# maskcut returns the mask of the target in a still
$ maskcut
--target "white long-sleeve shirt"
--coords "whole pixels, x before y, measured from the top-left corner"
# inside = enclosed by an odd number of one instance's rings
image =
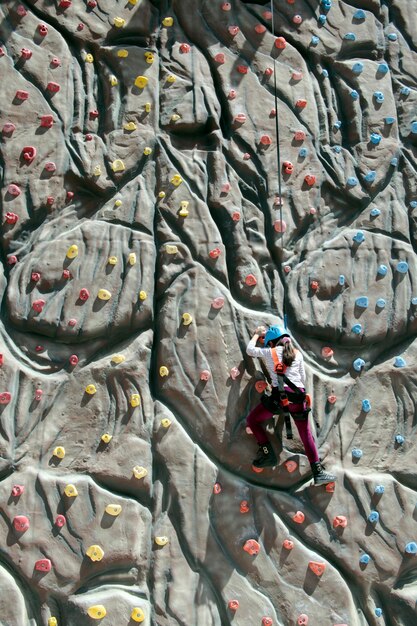
[[[247,346],[246,352],[249,356],[262,359],[269,373],[273,387],[278,387],[278,377],[275,371],[275,366],[272,355],[272,348],[262,348],[256,347],[257,338],[252,338]],[[302,354],[299,350],[296,350],[296,355],[292,365],[287,367],[285,374],[288,378],[293,383],[298,387],[305,388],[305,375],[304,362]],[[283,346],[278,346],[277,349],[279,360],[282,361],[283,350]]]

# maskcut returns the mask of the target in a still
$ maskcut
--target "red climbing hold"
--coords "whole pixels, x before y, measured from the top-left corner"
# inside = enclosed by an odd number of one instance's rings
[[[306,135],[304,131],[300,130],[294,132],[294,140],[297,141],[304,141],[306,137]]]
[[[262,135],[260,141],[260,142],[263,146],[267,146],[271,145],[272,141],[271,137],[268,135]]]
[[[51,561],[48,559],[41,559],[35,562],[35,570],[43,572],[48,572],[51,570],[52,566]]]
[[[332,394],[327,397],[327,401],[331,404],[335,404],[337,400],[337,399],[336,395]]]
[[[74,354],[73,354],[69,357],[69,361],[71,365],[72,366],[76,366],[78,364],[79,360],[78,356]]]
[[[213,248],[209,253],[210,258],[215,259],[216,259],[221,255],[221,251],[220,248]]]
[[[305,518],[304,512],[298,511],[293,515],[293,521],[300,524],[304,522]]]
[[[228,602],[228,606],[229,610],[233,611],[237,611],[239,607],[239,601],[234,599]]]
[[[27,48],[22,48],[21,51],[21,56],[24,60],[28,60],[32,57],[32,53],[33,54],[31,50]]]
[[[18,532],[24,532],[28,530],[30,526],[30,524],[29,520],[26,516],[20,515],[14,517],[13,522],[14,529]]]
[[[252,274],[248,274],[245,279],[245,282],[247,286],[254,286],[257,284],[257,280],[255,276]]]
[[[37,152],[36,148],[32,146],[27,146],[22,149],[22,156],[25,161],[29,163],[31,163],[36,156]]]
[[[294,544],[293,541],[289,540],[290,539],[285,539],[282,544],[284,549],[288,550],[292,550],[294,548]]]
[[[18,220],[18,215],[13,212],[6,212],[5,217],[5,221],[10,225],[15,225]]]
[[[345,528],[347,525],[347,519],[346,517],[341,515],[338,515],[334,517],[333,522],[333,527],[335,528],[342,527],[340,528]]]
[[[39,34],[43,37],[45,37],[48,33],[48,28],[46,24],[39,24],[38,29]]]
[[[54,120],[52,115],[42,115],[40,119],[40,126],[46,128],[50,128],[53,126]]]
[[[17,13],[19,16],[20,17],[24,17],[27,15],[27,11],[25,7],[23,5],[19,5],[17,8]]]
[[[24,485],[14,485],[11,490],[11,493],[12,497],[19,497],[23,494],[25,489]]]
[[[11,400],[11,393],[9,392],[2,392],[4,393],[0,393],[0,404],[3,405],[9,404]]]
[[[35,312],[39,313],[42,312],[43,309],[46,303],[45,300],[41,299],[36,299],[32,304],[32,308]]]
[[[277,37],[275,41],[275,47],[278,49],[285,49],[285,48],[287,44],[286,39],[283,37]]]
[[[257,381],[255,384],[255,388],[258,393],[263,393],[263,392],[267,387],[268,386],[266,382],[264,381]]]
[[[29,92],[28,92],[24,90],[17,90],[15,94],[15,98],[22,101],[27,100],[29,97]]]
[[[260,546],[258,542],[255,540],[251,539],[246,541],[242,549],[252,556],[256,555],[258,554],[260,550]]]
[[[311,174],[307,174],[304,179],[305,183],[309,186],[311,186],[315,185],[316,181],[316,176]]]
[[[190,53],[191,47],[190,45],[186,43],[182,43],[180,46],[180,52],[184,54]]]
[[[88,289],[84,288],[82,288],[79,293],[79,299],[83,301],[87,301],[90,295]]]
[[[52,93],[56,93],[60,91],[60,86],[58,83],[50,81],[47,85],[46,89]]]
[[[242,74],[247,74],[249,70],[248,66],[244,65],[238,65],[237,67],[237,71]]]
[[[283,163],[283,168],[284,174],[288,174],[288,175],[292,174],[294,170],[294,165],[291,163],[293,162],[285,161]]]
[[[255,30],[258,34],[262,34],[265,33],[267,29],[266,28],[263,24],[258,24],[255,26]]]
[[[306,614],[302,614],[298,617],[297,622],[297,626],[307,626],[308,624],[309,619],[307,615]]]
[[[240,513],[244,514],[249,512],[249,506],[248,501],[244,500],[242,500],[240,504]]]
[[[221,493],[222,489],[220,484],[219,483],[215,483],[214,488],[213,486],[213,491],[215,495],[217,495]]]
[[[298,108],[305,108],[307,105],[307,101],[304,99],[299,99],[295,102],[295,106]]]
[[[66,523],[66,519],[64,515],[59,514],[55,519],[55,524],[58,528],[62,528]]]
[[[262,619],[262,625],[265,626],[272,626],[273,624],[273,620],[269,617],[264,616]]]
[[[61,62],[59,58],[55,57],[53,57],[51,61],[51,66],[54,67],[59,67],[61,64]]]
[[[326,566],[326,564],[321,562],[310,561],[308,565],[309,569],[315,574],[320,577],[324,573]]]
[[[60,0],[59,7],[65,9],[70,7],[72,3],[71,0]]]
[[[94,120],[95,119],[99,116],[99,114],[98,110],[91,110],[89,113],[89,115],[90,119]]]
[[[31,275],[31,281],[36,282],[38,282],[40,280],[41,276],[42,275],[38,272],[32,272]]]
[[[219,53],[215,55],[214,60],[217,62],[215,63],[224,64],[225,62],[225,56],[223,53]]]

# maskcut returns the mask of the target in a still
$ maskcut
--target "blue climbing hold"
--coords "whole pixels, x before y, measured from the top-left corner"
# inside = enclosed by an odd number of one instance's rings
[[[386,304],[386,303],[385,299],[381,298],[379,298],[376,302],[376,307],[381,309],[385,308]]]
[[[343,275],[339,275],[338,282],[339,285],[341,286],[345,285],[345,276]]]
[[[358,180],[357,178],[352,176],[353,177],[348,177],[347,181],[347,185],[351,187],[353,187],[357,185],[358,184]]]
[[[356,62],[352,67],[352,72],[357,75],[361,74],[364,68],[364,66],[362,62]]]
[[[299,156],[302,158],[305,158],[308,154],[308,149],[303,147],[304,148],[300,148],[299,152]]]
[[[327,16],[323,14],[320,14],[318,18],[318,22],[323,25],[325,24],[327,20]]]
[[[362,402],[362,411],[366,413],[368,413],[371,409],[371,404],[369,400],[370,399],[364,399]]]
[[[332,0],[321,0],[321,2],[320,2],[323,8],[323,9],[328,11],[331,9],[332,5]]]
[[[379,216],[381,212],[380,211],[378,208],[373,208],[370,213],[371,218],[372,217],[376,217]]]
[[[353,324],[351,331],[356,334],[360,334],[362,331],[362,325],[358,323],[354,325]]]
[[[376,607],[374,612],[375,612],[376,617],[381,617],[383,613],[382,609],[378,607]]]
[[[357,100],[359,98],[359,94],[356,90],[352,90],[350,93],[350,95],[353,100]]]
[[[377,69],[378,73],[383,74],[384,74],[388,73],[389,69],[389,67],[387,63],[380,63]]]
[[[325,79],[326,78],[330,75],[329,74],[328,70],[324,69],[322,71],[322,75]]]
[[[403,445],[405,441],[405,439],[402,435],[398,434],[395,437],[395,442],[399,445]]]
[[[377,485],[374,490],[374,493],[378,495],[382,495],[385,491],[385,487],[382,485]]]
[[[372,144],[377,145],[381,142],[382,138],[382,137],[380,134],[376,133],[372,133],[370,137],[370,140]]]
[[[342,151],[342,147],[340,145],[336,145],[333,147],[333,151],[337,153],[340,153]]]
[[[397,271],[403,274],[407,273],[409,269],[409,267],[408,263],[404,261],[400,261],[397,265],[396,270],[397,268]]]
[[[379,513],[376,511],[371,511],[369,515],[368,516],[368,521],[373,524],[377,523],[379,519]]]
[[[396,118],[392,116],[388,116],[384,118],[384,120],[387,125],[391,125],[391,124],[395,123]]]
[[[366,565],[370,562],[371,558],[370,555],[369,555],[365,553],[365,554],[362,555],[359,560],[360,563]]]
[[[398,37],[396,33],[389,33],[388,36],[387,35],[389,41],[397,41]]]
[[[417,134],[417,121],[413,121],[411,124],[411,133],[416,134]]]
[[[417,304],[417,297],[413,297],[411,300],[411,304],[414,306],[416,306]]]
[[[410,542],[406,544],[405,548],[405,552],[408,554],[417,554],[417,543],[415,542]]]
[[[365,365],[365,361],[361,358],[357,358],[353,363],[353,367],[355,370],[356,371],[360,372]],[[358,457],[356,458],[361,458],[359,457]]]
[[[342,124],[343,123],[339,120],[338,120],[333,124],[335,125],[333,125],[336,130],[337,128],[337,130],[341,128]]]
[[[364,176],[365,181],[370,182],[374,182],[374,181],[376,177],[376,171],[371,170]]]
[[[406,363],[404,359],[400,356],[396,356],[398,357],[395,357],[394,366],[398,368],[406,367]]]
[[[316,46],[320,42],[320,38],[318,36],[314,35],[311,38],[311,45]]]
[[[353,32],[349,32],[345,34],[343,38],[346,40],[350,41],[354,41],[356,40],[356,36]]]
[[[376,102],[379,103],[383,103],[384,101],[384,96],[383,92],[379,91],[375,91],[373,95]]]
[[[408,87],[407,86],[403,86],[400,91],[400,94],[405,96],[409,96],[411,92],[411,89]]]
[[[363,232],[364,231],[359,230],[353,237],[353,241],[356,243],[362,243],[364,240],[365,242],[365,236]]]
[[[398,164],[398,159],[399,158],[396,157],[392,158],[390,162],[391,166],[396,167]]]
[[[415,209],[413,208],[417,208],[417,200],[414,200],[410,202],[410,208]]]
[[[355,305],[358,307],[363,308],[367,308],[369,304],[369,302],[368,297],[364,296],[359,296],[355,301]]]
[[[388,269],[386,265],[380,264],[377,270],[377,274],[381,276],[386,276]]]
[[[363,454],[363,452],[360,448],[356,448],[356,447],[352,449],[352,457],[356,459],[358,459],[362,458]]]
[[[359,20],[366,19],[366,12],[361,9],[357,9],[359,10],[355,11],[354,16],[353,14],[354,19]]]

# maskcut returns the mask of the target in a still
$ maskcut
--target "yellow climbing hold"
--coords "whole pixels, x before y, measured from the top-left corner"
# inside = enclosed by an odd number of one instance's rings
[[[169,375],[169,371],[167,367],[165,366],[161,366],[159,370],[159,373],[161,377],[165,377]]]
[[[155,543],[160,546],[164,546],[169,542],[168,537],[164,536],[156,536],[155,539]]]
[[[143,152],[145,156],[150,156],[148,155],[152,154],[152,150],[149,146],[145,147]]]
[[[100,561],[102,560],[104,556],[104,552],[102,548],[98,545],[92,545],[87,549],[86,554],[92,561]]]
[[[171,75],[168,75],[166,80],[167,80],[168,83],[174,83],[176,81],[176,77],[174,75],[170,74]]]
[[[117,364],[123,363],[126,359],[126,358],[124,355],[120,354],[116,354],[112,356],[111,361],[112,363]]]
[[[85,62],[89,63],[93,63],[94,62],[94,58],[92,54],[88,53],[89,54],[86,54],[85,58]]]
[[[95,394],[97,390],[94,384],[90,384],[86,386],[85,391],[86,393],[90,395],[94,395]]]
[[[121,58],[127,58],[129,54],[129,52],[125,49],[121,49],[117,51],[117,56]]]
[[[112,87],[113,86],[117,86],[118,84],[118,80],[116,76],[114,75],[110,75],[109,77],[109,81]]]
[[[105,512],[109,515],[116,517],[120,514],[122,510],[122,506],[117,504],[108,504],[105,509]]]
[[[71,259],[75,258],[78,254],[78,246],[74,244],[75,245],[71,245],[68,250],[66,256]]]
[[[171,424],[171,420],[168,419],[168,418],[164,418],[161,420],[161,424],[165,429],[169,428]]]
[[[191,324],[193,320],[192,316],[188,313],[184,313],[182,316],[183,325],[187,326]]]
[[[122,206],[123,203],[122,200],[118,199],[119,200],[116,200],[114,205],[118,208],[118,207]]]
[[[176,254],[178,251],[178,247],[174,245],[167,244],[165,247],[165,250],[167,254]]]
[[[101,169],[100,165],[96,165],[93,170],[93,175],[96,176],[101,176]]]
[[[87,609],[87,612],[90,617],[97,620],[104,618],[106,616],[107,612],[104,606],[102,605],[93,605]]]
[[[146,62],[149,64],[151,64],[153,63],[155,59],[154,57],[154,53],[150,52],[151,51],[146,51],[144,54]]]
[[[129,3],[133,5],[136,5],[138,1],[139,0],[128,0]]]
[[[162,22],[164,27],[169,27],[173,26],[174,21],[172,17],[165,17]]]
[[[121,28],[125,26],[126,22],[127,21],[123,18],[119,17],[114,17],[113,21],[114,25],[118,28]]]
[[[175,113],[171,117],[171,121],[175,122],[179,120],[180,118],[181,120],[181,116],[180,115]]]
[[[176,174],[172,177],[171,182],[174,186],[178,187],[183,181],[182,177],[178,174]]]
[[[111,165],[113,171],[116,172],[120,172],[125,170],[125,166],[123,161],[121,159],[117,159],[113,161]]]
[[[132,266],[136,264],[137,260],[136,253],[132,252],[128,254],[128,263]]]
[[[112,437],[113,436],[108,433],[104,433],[101,438],[101,440],[102,442],[107,444],[111,441]]]
[[[179,215],[182,217],[187,217],[189,214],[188,208],[189,204],[190,203],[186,201],[182,201],[180,206],[181,206],[180,210],[179,211]]]
[[[65,456],[65,448],[61,446],[57,446],[53,451],[53,456],[55,456],[60,459],[63,459]]]
[[[130,122],[125,123],[123,128],[128,131],[133,131],[137,129],[137,125],[132,121]]]
[[[141,466],[135,466],[133,469],[133,473],[136,479],[141,479],[145,477],[148,473],[147,469]]]
[[[97,294],[99,299],[102,300],[106,301],[110,299],[111,297],[111,292],[105,289],[100,289]]]
[[[113,266],[117,264],[118,260],[119,259],[115,256],[110,256],[108,259],[108,263]]]
[[[135,86],[141,89],[145,88],[148,83],[148,78],[144,76],[140,75],[141,76],[137,76],[134,82]]]
[[[139,295],[139,299],[143,301],[146,300],[147,296],[147,292],[142,290],[143,291],[140,291]]]
[[[138,607],[134,607],[132,610],[131,615],[131,619],[136,622],[139,623],[143,622],[145,619],[145,615],[142,609]]]
[[[52,616],[48,619],[48,626],[58,626],[58,622],[56,617]]]
[[[164,191],[161,191],[158,193],[158,197],[161,199],[165,198],[166,194]]]
[[[138,394],[132,394],[130,398],[130,403],[133,408],[134,408],[140,405],[140,395]]]
[[[78,496],[78,492],[74,484],[67,484],[65,488],[64,487],[64,492],[67,497],[74,497]]]
[[[147,102],[149,103],[145,103],[145,110],[148,114],[151,111],[152,107],[151,103]]]

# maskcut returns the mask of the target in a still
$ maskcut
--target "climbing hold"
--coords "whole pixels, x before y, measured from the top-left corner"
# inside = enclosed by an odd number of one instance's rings
[[[343,38],[346,40],[350,41],[354,41],[356,40],[356,36],[353,32],[349,32],[345,34]]]
[[[16,125],[11,122],[6,122],[3,126],[2,130],[3,134],[7,134],[11,135],[16,129]]]
[[[78,246],[76,245],[71,245],[68,250],[66,254],[67,258],[73,259],[74,258],[78,255]]]
[[[365,242],[365,236],[363,232],[359,230],[353,237],[353,241],[358,244],[363,242],[364,240]]]
[[[19,497],[23,494],[25,489],[24,485],[14,485],[11,490],[11,493],[12,497]]]
[[[255,276],[252,274],[248,274],[245,278],[245,284],[248,286],[254,286],[257,284],[257,280]]]
[[[163,418],[161,421],[161,426],[166,429],[168,429],[171,425],[172,421],[167,418]]]
[[[355,447],[355,448],[352,449],[352,457],[356,459],[358,459],[362,458],[363,455],[363,451],[360,449]]]
[[[53,452],[53,456],[55,456],[60,459],[63,459],[65,456],[65,448],[61,446],[58,446],[54,448]]]
[[[359,98],[359,94],[356,90],[352,90],[350,93],[350,95],[353,100],[357,100]]]
[[[29,92],[28,92],[24,90],[17,90],[15,94],[15,99],[23,101],[28,99],[29,97]]]
[[[69,357],[69,362],[71,366],[76,366],[78,364],[79,360],[78,356],[74,354]]]
[[[274,230],[279,233],[283,233],[286,232],[287,226],[286,222],[282,220],[276,220],[274,223]]]
[[[320,577],[324,572],[326,568],[326,564],[322,562],[310,561],[308,564],[309,569],[316,575]]]
[[[294,471],[298,469],[298,465],[295,461],[291,460],[287,460],[284,464],[286,468],[289,473],[293,473]]]
[[[396,33],[389,33],[387,37],[389,41],[397,41],[398,37]]]
[[[377,272],[377,274],[381,276],[385,276],[387,274],[388,270],[387,266],[386,266],[382,264],[378,267]]]
[[[220,64],[224,64],[225,62],[225,57],[224,53],[219,53],[215,55],[214,59],[216,63]],[[229,96],[230,98],[230,95]]]
[[[35,398],[34,396],[35,401],[40,401],[42,397],[43,393],[44,392],[40,389],[36,389],[35,392]]]
[[[398,434],[395,437],[395,442],[399,445],[403,445],[405,441],[405,439],[402,435]]]
[[[404,261],[401,261],[397,264],[396,269],[399,273],[400,273],[404,274],[408,272],[409,268],[409,267],[408,263]]]
[[[64,487],[64,492],[67,497],[74,497],[78,496],[78,492],[76,488],[73,484],[67,484],[65,488]]]
[[[331,404],[335,404],[337,400],[337,398],[336,396],[332,394],[327,397],[327,401]]]
[[[354,19],[358,20],[362,20],[366,19],[366,14],[364,10],[360,9],[356,10],[353,16]]]
[[[298,25],[302,23],[303,19],[301,15],[297,14],[295,15],[294,15],[292,19],[293,23]]]
[[[90,53],[89,53],[85,55],[84,61],[88,63],[92,63],[94,62],[94,58],[92,54]]]
[[[245,514],[249,512],[250,508],[247,500],[242,500],[240,504],[240,512],[241,514]]]
[[[189,326],[193,321],[193,320],[192,316],[188,313],[184,313],[182,316],[182,322],[184,326]]]
[[[114,517],[118,516],[121,512],[122,510],[122,506],[118,504],[108,504],[105,508],[105,512],[109,515],[113,516]]]
[[[382,495],[385,491],[385,487],[382,485],[377,485],[374,490],[374,493],[378,495]]]
[[[381,74],[387,74],[389,70],[389,67],[387,63],[383,62],[378,65],[377,72]]]
[[[311,187],[311,186],[315,185],[316,181],[316,176],[311,174],[309,174],[305,176],[304,181],[307,185]]]
[[[139,623],[143,622],[145,620],[145,616],[144,612],[141,608],[137,607],[133,607],[132,611],[130,616],[133,621]]]
[[[370,136],[370,142],[375,145],[377,145],[381,142],[382,138],[382,137],[380,134],[376,133],[372,133]]]
[[[364,66],[362,62],[356,62],[351,68],[353,73],[357,75],[361,74],[363,70]]]
[[[132,121],[125,123],[123,127],[125,131],[133,131],[137,129],[137,125]]]
[[[135,466],[132,471],[136,479],[141,479],[147,476],[148,473],[147,469],[141,466]]]
[[[101,300],[106,301],[110,299],[111,297],[111,292],[105,289],[100,289],[98,292],[97,297]]]
[[[102,605],[93,605],[87,609],[87,613],[92,619],[96,619],[97,620],[102,619],[106,616],[107,612],[104,606]]]
[[[304,522],[305,518],[305,516],[303,512],[301,511],[297,511],[293,516],[292,518],[294,522],[300,524]]]
[[[124,49],[121,49],[117,51],[117,56],[120,58],[126,58],[130,55],[129,54],[128,50]]]
[[[38,30],[39,34],[43,37],[47,35],[48,33],[48,28],[46,24],[39,24],[38,26]]]
[[[381,309],[385,307],[386,303],[386,301],[382,298],[381,298],[376,301],[376,307],[381,308]]]
[[[176,76],[175,76],[171,74],[169,74],[166,79],[167,82],[172,84],[172,83],[176,82]]]
[[[401,356],[397,356],[396,358],[395,356],[394,367],[401,368],[406,366],[406,362],[405,361]]]
[[[258,554],[260,550],[260,546],[258,542],[254,539],[250,539],[245,542],[245,543],[243,547],[243,550],[247,552],[249,555],[253,556]]]
[[[110,256],[108,259],[108,264],[113,265],[113,266],[117,264],[118,260],[119,259],[115,256]]]
[[[291,550],[294,548],[294,542],[289,539],[285,539],[282,544],[283,548],[290,551]]]
[[[17,223],[18,219],[18,215],[12,212],[6,212],[5,216],[5,220],[9,225],[13,225]]]
[[[142,301],[146,300],[147,296],[147,292],[142,290],[142,291],[139,292],[139,299]]]
[[[94,395],[97,391],[97,390],[94,384],[90,384],[86,386],[85,391],[86,393],[90,395]]]
[[[368,399],[364,399],[362,402],[362,411],[367,413],[368,412],[371,410],[371,404],[369,400]]]
[[[96,165],[93,169],[93,175],[96,176],[101,176],[101,169],[100,165]]]
[[[411,297],[411,303],[414,307],[415,306],[417,305],[417,297],[413,297],[412,299]]]
[[[32,272],[31,275],[31,281],[36,282],[38,282],[40,280],[41,276],[42,275],[38,272]]]
[[[137,76],[134,82],[134,85],[139,88],[141,89],[145,88],[148,83],[148,78],[144,76],[138,75],[140,76]]]
[[[147,147],[144,148],[143,153],[146,156],[148,156],[152,154],[152,148],[151,148],[147,146]]]
[[[377,91],[373,93],[373,96],[376,102],[380,104],[384,102],[384,96],[383,92]]]
[[[108,444],[111,440],[114,437],[108,433],[104,433],[101,437],[101,441],[106,444]]]
[[[60,528],[64,527],[66,523],[66,519],[64,515],[60,514],[58,515],[57,515],[54,522],[56,527]]]
[[[359,181],[358,180],[356,177],[350,176],[352,177],[348,177],[346,182],[348,186],[353,187],[357,185]]]
[[[405,551],[407,554],[411,554],[413,555],[417,554],[417,543],[415,542],[408,542],[405,547]]]
[[[113,19],[113,23],[115,27],[119,28],[123,28],[125,26],[126,22],[126,20],[120,17],[114,17]]]
[[[291,162],[287,161],[284,161],[283,164],[283,168],[284,174],[288,174],[288,175],[292,174],[294,170],[294,166]]]
[[[58,93],[60,90],[60,85],[57,83],[52,81],[47,84],[46,88],[51,94]]]
[[[327,346],[324,346],[321,350],[321,354],[323,358],[330,358],[333,356],[334,352],[332,348]]]
[[[58,621],[56,617],[52,616],[48,618],[48,626],[58,626]]]
[[[297,620],[297,626],[307,626],[308,624],[309,619],[307,615],[305,614],[300,614]]]
[[[233,599],[228,602],[228,606],[229,610],[233,611],[237,611],[239,607],[239,603],[238,600]]]
[[[339,274],[338,283],[340,286],[344,286],[346,280],[344,275],[340,275]]]
[[[86,551],[86,555],[93,561],[100,561],[102,560],[104,556],[104,552],[102,548],[98,545],[91,545]]]
[[[159,373],[161,377],[165,377],[169,375],[169,371],[167,367],[165,366],[161,366],[159,370]]]
[[[120,172],[125,170],[125,166],[124,162],[120,159],[117,159],[112,162],[111,167],[114,172]]]
[[[29,529],[30,525],[30,521],[27,517],[22,515],[18,515],[13,518],[13,526],[16,532],[21,532],[21,533],[25,532]]]
[[[178,187],[183,181],[182,177],[178,174],[175,174],[171,179],[170,183],[176,187]]]
[[[90,295],[88,289],[84,288],[82,288],[79,293],[79,299],[82,301],[87,301]]]
[[[34,159],[36,157],[37,151],[35,147],[31,146],[24,146],[22,150],[22,157],[26,162],[31,163]]]
[[[409,96],[411,92],[411,89],[409,87],[405,86],[403,86],[400,91],[400,94],[404,96]]]
[[[318,36],[314,35],[311,38],[310,43],[311,41],[311,45],[315,46],[319,44],[320,40],[320,38]]]
[[[221,252],[220,248],[213,248],[215,249],[210,250],[209,254],[210,258],[215,259],[217,259],[221,254]]]
[[[214,487],[213,488],[213,493],[216,495],[220,494],[222,490],[220,483],[215,483]]]
[[[273,625],[273,621],[272,618],[264,616],[262,619],[262,626],[271,626]]]
[[[139,406],[140,404],[140,395],[138,394],[132,394],[130,398],[130,405],[134,408]]]
[[[367,308],[369,304],[369,302],[368,297],[364,296],[360,296],[362,297],[358,297],[355,301],[355,305],[360,308]]]
[[[46,558],[45,559],[41,559],[36,561],[34,566],[35,570],[43,572],[48,572],[52,569],[52,564],[50,560]]]
[[[376,511],[370,511],[372,512],[368,515],[368,519],[367,517],[369,523],[374,524],[378,522],[379,518],[379,513]]]
[[[295,102],[295,106],[302,109],[306,107],[307,105],[307,100],[303,99],[299,99]]]
[[[347,519],[346,517],[341,515],[338,515],[334,517],[333,522],[333,527],[336,528],[340,527],[341,528],[346,528],[347,524]]]
[[[189,206],[189,202],[187,201],[181,201],[180,206],[179,214],[180,216],[185,218],[186,217],[189,215],[188,206]]]
[[[42,312],[43,309],[46,303],[45,300],[41,299],[36,299],[38,300],[33,301],[32,305],[32,309],[36,312],[38,313]]]
[[[370,555],[369,555],[365,553],[360,557],[359,562],[364,565],[366,565],[370,562],[371,558]]]
[[[324,25],[325,24],[327,20],[327,16],[323,14],[320,14],[318,18],[318,22],[322,25]]]

